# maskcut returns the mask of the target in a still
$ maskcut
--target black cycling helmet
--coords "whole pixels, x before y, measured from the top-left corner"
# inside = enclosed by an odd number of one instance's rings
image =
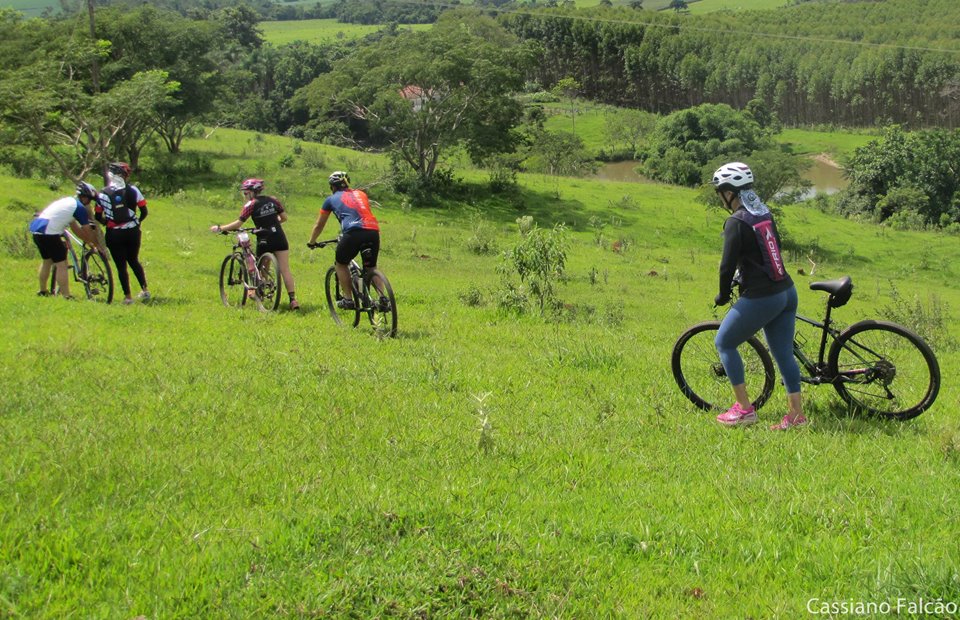
[[[128,179],[130,175],[131,171],[129,164],[122,162],[113,162],[108,165],[108,172],[122,176],[124,179]]]
[[[76,195],[79,197],[85,197],[91,199],[91,200],[96,198],[99,192],[90,184],[82,181],[77,184],[76,189]]]
[[[350,181],[348,174],[344,171],[335,171],[328,177],[328,182],[331,188],[343,188],[345,189],[349,187]]]

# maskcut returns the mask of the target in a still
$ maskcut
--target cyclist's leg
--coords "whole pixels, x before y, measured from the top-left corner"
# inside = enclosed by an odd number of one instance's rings
[[[48,286],[50,278],[50,272],[53,267],[53,261],[49,259],[42,259],[38,272],[39,280],[39,284],[38,295],[46,295],[50,293]]]
[[[105,235],[105,242],[114,261],[117,270],[117,274],[124,296],[124,303],[128,300],[132,300],[127,265],[128,250],[126,241],[120,231],[112,229],[108,229]]]
[[[363,260],[363,266],[366,271],[371,271],[377,268],[380,245],[380,240],[379,231],[364,230],[360,253]],[[378,275],[372,279],[372,283],[378,292],[379,296],[384,296],[384,286]]]
[[[290,267],[289,254],[289,245],[285,235],[281,229],[274,233],[263,237],[263,244],[258,241],[257,252],[258,258],[262,253],[269,252],[273,253],[277,260],[277,265],[285,288],[288,294],[291,309],[295,309],[299,308],[299,304],[296,300],[295,283]]]
[[[765,338],[777,365],[787,392],[788,414],[775,428],[783,429],[805,422],[802,406],[800,372],[799,366],[793,354],[793,348],[798,300],[796,289],[792,288],[780,294],[785,298],[784,309],[764,327]]]
[[[353,296],[351,278],[349,271],[349,263],[360,253],[360,248],[359,239],[353,230],[343,233],[336,249],[335,256],[335,268],[343,297],[348,300],[353,300]]]
[[[798,300],[796,289],[792,288],[777,295],[785,297],[783,309],[764,326],[764,334],[771,353],[777,365],[788,393],[798,393],[800,389],[800,370],[793,353],[793,348]]]
[[[779,313],[783,304],[772,297],[752,298],[741,297],[724,318],[715,339],[715,344],[724,368],[732,386],[737,401],[743,409],[750,409],[750,402],[745,383],[745,372],[742,359],[737,349],[768,322],[771,317]]]
[[[140,287],[143,291],[148,291],[148,287],[145,272],[139,260],[139,254],[142,238],[142,233],[140,227],[127,230],[128,246],[127,261],[137,280]]]
[[[38,270],[39,285],[38,294],[42,296],[53,292],[49,290],[50,275],[50,271],[58,260],[63,260],[65,265],[65,250],[62,257],[59,256],[60,252],[60,248],[63,248],[63,243],[59,236],[39,234],[32,234],[33,240],[41,256],[42,261]]]

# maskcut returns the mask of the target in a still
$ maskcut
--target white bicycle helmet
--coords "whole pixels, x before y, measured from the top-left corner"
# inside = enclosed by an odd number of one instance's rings
[[[754,176],[751,170],[745,163],[739,162],[732,162],[723,165],[715,171],[711,183],[718,189],[731,189],[738,190],[752,185],[754,181]]]
[[[328,178],[328,182],[331,187],[342,187],[344,188],[349,187],[350,180],[348,174],[344,171],[334,171]]]

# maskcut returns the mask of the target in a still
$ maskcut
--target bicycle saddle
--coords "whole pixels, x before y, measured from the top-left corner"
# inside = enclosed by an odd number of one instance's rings
[[[813,290],[827,291],[830,295],[828,302],[831,307],[836,308],[845,305],[849,300],[852,294],[853,286],[851,278],[847,275],[840,279],[810,283],[809,288]]]

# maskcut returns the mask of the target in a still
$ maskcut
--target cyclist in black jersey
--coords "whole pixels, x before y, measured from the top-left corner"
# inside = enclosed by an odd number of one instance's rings
[[[131,168],[126,162],[115,162],[108,165],[105,186],[99,195],[95,207],[95,218],[106,227],[105,240],[117,269],[117,273],[124,295],[123,304],[128,305],[134,303],[131,292],[128,270],[129,266],[137,280],[141,290],[137,298],[145,302],[151,299],[143,266],[139,260],[142,235],[141,230],[141,223],[147,218],[148,212],[146,200],[138,187],[129,183]]]
[[[257,235],[256,253],[258,257],[267,252],[274,254],[289,297],[290,310],[298,310],[300,305],[296,298],[294,281],[289,264],[289,246],[281,224],[287,221],[287,213],[279,200],[271,196],[261,195],[265,181],[255,178],[250,178],[242,182],[241,190],[246,200],[238,219],[224,225],[216,225],[209,228],[213,232],[233,231],[243,227],[245,221],[252,217],[255,228],[262,229]]]
[[[736,400],[729,410],[716,417],[720,423],[730,426],[744,426],[757,422],[757,414],[749,399],[745,384],[743,363],[737,348],[759,330],[763,330],[770,350],[779,368],[787,392],[788,412],[772,429],[783,430],[808,423],[802,411],[800,370],[792,354],[798,298],[794,285],[784,266],[778,232],[770,211],[753,189],[754,176],[749,167],[740,161],[722,165],[714,174],[712,182],[725,207],[731,214],[724,224],[724,247],[719,273],[719,292],[715,299],[717,306],[729,303],[735,273],[739,272],[740,297],[724,318],[718,331],[715,343],[723,366],[732,386]]]

